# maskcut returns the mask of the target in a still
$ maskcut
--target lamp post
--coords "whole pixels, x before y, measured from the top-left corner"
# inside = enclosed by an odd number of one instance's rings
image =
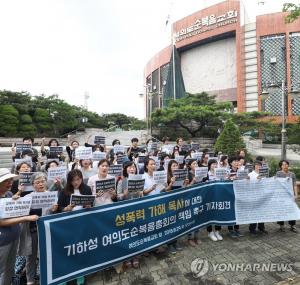
[[[272,90],[277,89],[275,88],[280,88],[281,92],[282,107],[281,112],[281,125],[282,123],[281,132],[281,160],[285,160],[286,158],[286,147],[287,137],[286,132],[287,134],[286,127],[286,97],[288,94],[288,89],[285,85],[285,81],[283,80],[280,85],[275,83],[271,83],[267,88],[263,90],[261,94],[261,98],[262,100],[266,100],[270,95],[270,90],[272,95]],[[294,90],[290,91],[290,95],[294,98],[295,98],[299,97],[300,93],[298,91]]]

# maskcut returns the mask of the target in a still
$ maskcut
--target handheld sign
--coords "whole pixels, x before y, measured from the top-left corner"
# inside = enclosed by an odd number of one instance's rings
[[[27,163],[32,167],[33,165],[32,161],[32,157],[24,157],[26,158],[19,159],[15,159],[15,167],[16,167],[20,164],[24,162]]]
[[[185,144],[181,146],[181,151],[186,153],[187,152],[190,150],[190,145],[189,144]]]
[[[114,148],[114,152],[115,154],[120,153],[124,153],[125,147],[122,145],[114,145],[113,150]]]
[[[121,164],[122,165],[125,161],[127,156],[124,154],[122,155],[117,155],[117,164]]]
[[[49,149],[50,154],[57,155],[61,154],[62,152],[63,154],[63,147],[61,146],[54,146],[56,147],[50,146]]]
[[[153,143],[148,144],[148,152],[152,152],[151,151],[153,152],[157,150],[158,148],[158,144],[155,142],[151,142]]]
[[[183,164],[184,162],[184,157],[185,156],[179,155],[175,157],[175,161],[176,160],[178,164]]]
[[[223,180],[227,178],[228,176],[228,171],[224,168],[216,168],[215,171],[215,175],[217,179]]]
[[[47,191],[45,192],[35,192],[31,193],[32,199],[31,209],[42,209],[42,215],[44,215],[50,210],[53,205],[57,203],[58,193],[57,191],[50,191],[52,192]]]
[[[115,189],[115,178],[108,178],[110,179],[100,180],[96,181],[95,184],[96,193],[98,193],[100,191],[106,192],[110,190],[111,189]]]
[[[174,182],[173,186],[180,186],[182,187],[184,183],[184,180],[187,179],[188,173],[186,169],[177,169],[173,171],[173,175],[175,178],[175,184]]]
[[[197,160],[198,161],[200,161],[203,154],[203,152],[194,152],[196,153],[191,153],[191,157]]]
[[[71,196],[70,203],[71,205],[80,206],[86,206],[88,205],[93,206],[95,201],[95,195],[80,195],[72,194]]]
[[[170,144],[166,144],[168,145],[163,145],[162,148],[162,152],[164,152],[168,154],[172,154],[175,146]]]
[[[122,176],[122,171],[123,169],[122,164],[114,164],[116,165],[112,165],[109,167],[108,174],[114,176]]]
[[[161,184],[166,184],[167,182],[167,172],[165,171],[154,171],[153,173],[153,177],[154,183],[158,185]]]
[[[147,156],[143,155],[139,155],[138,158],[138,163],[144,163],[145,161],[145,157]]]
[[[249,173],[253,171],[253,164],[249,163],[246,163],[245,168],[246,169],[247,169]]]
[[[140,192],[144,190],[145,179],[141,178],[141,176],[139,175],[132,175],[128,178],[127,183],[127,187],[129,194],[134,195],[138,195],[138,192]]]
[[[248,179],[248,169],[242,169],[244,170],[238,169],[237,174],[236,176],[238,180],[247,179]]]
[[[27,192],[33,191],[34,188],[33,187],[30,180],[32,176],[35,173],[31,172],[20,172],[19,175],[19,185],[23,185],[24,187],[24,192]],[[27,194],[29,193],[25,193]]]
[[[48,180],[53,180],[57,178],[61,179],[65,179],[67,174],[67,168],[64,166],[58,166],[60,167],[56,167],[48,168]]]
[[[190,147],[192,150],[199,151],[200,147],[200,144],[198,143],[191,143]]]
[[[97,161],[99,161],[106,158],[106,153],[104,152],[96,151],[92,153],[92,160]]]
[[[79,147],[75,149],[75,158],[80,160],[87,159],[92,159],[93,155],[92,154],[92,147]]]
[[[17,143],[16,144],[16,153],[21,153],[25,150],[30,149],[32,150],[32,146],[31,144]]]
[[[4,198],[0,199],[0,218],[3,219],[17,217],[28,215],[29,215],[30,210],[32,201],[32,199],[31,195],[27,195],[27,196],[19,198],[20,199],[15,200],[11,198]]]
[[[94,140],[94,144],[98,144],[103,145],[105,144],[105,137],[103,136],[95,136]]]
[[[203,178],[207,177],[208,169],[208,167],[196,167],[195,170],[195,176],[197,181],[202,181]]]
[[[259,172],[259,176],[262,177],[268,178],[269,176],[269,167],[267,165],[263,165],[260,169]]]

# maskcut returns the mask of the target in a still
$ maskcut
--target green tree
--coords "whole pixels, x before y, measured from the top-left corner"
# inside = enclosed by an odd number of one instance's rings
[[[296,19],[300,17],[300,5],[299,5],[292,3],[285,3],[283,6],[283,12],[288,12],[290,13],[286,16],[285,21],[287,23],[291,23],[296,20]]]
[[[22,136],[30,136],[34,137],[37,133],[37,130],[34,124],[33,123],[31,116],[28,114],[22,114],[20,118],[20,122],[18,134]]]
[[[232,119],[228,119],[225,124],[223,130],[217,139],[217,140],[214,146],[214,150],[217,152],[220,151],[227,155],[232,156],[236,154],[239,149],[245,148],[245,144],[242,139],[240,131],[238,127],[238,126],[233,123]]]
[[[154,126],[159,127],[163,125],[167,127],[180,127],[188,132],[189,136],[194,137],[204,132],[205,130],[213,128],[215,133],[222,125],[222,121],[231,116],[229,113],[231,107],[231,103],[220,103],[215,101],[215,97],[204,92],[192,95],[188,93],[186,97],[170,102],[169,107],[155,110],[152,114],[152,121]]]
[[[18,111],[14,106],[8,105],[0,105],[0,136],[16,136],[19,123],[18,119],[19,115]]]
[[[53,127],[54,129],[53,125],[56,123],[54,122],[53,122],[51,117],[46,109],[38,108],[36,108],[34,114],[34,119],[35,125],[38,130],[40,135],[45,136],[52,133]]]

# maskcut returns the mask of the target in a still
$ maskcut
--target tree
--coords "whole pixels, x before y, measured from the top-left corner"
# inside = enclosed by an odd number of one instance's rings
[[[36,135],[37,131],[37,130],[34,124],[33,124],[31,116],[28,114],[22,114],[20,118],[20,122],[18,134],[22,136],[30,136],[34,137]]]
[[[216,152],[220,151],[227,155],[232,156],[236,154],[238,150],[245,148],[245,144],[242,139],[240,131],[238,127],[238,126],[233,123],[232,119],[228,119],[225,124],[223,130],[217,139],[216,143],[215,144],[214,149]]]
[[[44,136],[52,132],[54,126],[53,125],[57,122],[53,122],[51,117],[50,116],[49,112],[45,109],[40,108],[36,108],[34,114],[34,121],[36,126],[39,131],[39,135],[40,133],[43,137]]]
[[[12,136],[16,135],[19,123],[18,116],[19,118],[19,114],[17,109],[10,105],[0,105],[0,136]]]
[[[290,13],[286,16],[285,21],[287,23],[291,23],[296,20],[296,19],[300,17],[300,5],[295,4],[291,3],[285,3],[283,6],[283,12],[288,12]]]
[[[222,125],[222,120],[224,120],[230,116],[229,112],[231,105],[230,103],[217,103],[214,96],[211,96],[203,91],[202,93],[194,94],[195,95],[187,93],[187,97],[170,102],[169,107],[155,110],[152,114],[152,121],[154,126],[159,127],[163,124],[167,127],[174,127],[178,126],[186,130],[191,137],[194,137],[209,128],[213,128],[216,132]]]

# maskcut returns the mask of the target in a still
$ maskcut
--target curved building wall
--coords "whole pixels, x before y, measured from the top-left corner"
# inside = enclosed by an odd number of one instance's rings
[[[181,53],[181,67],[187,93],[199,93],[203,91],[209,92],[218,95],[219,100],[223,100],[236,101],[236,89],[237,85],[236,70],[236,42],[235,38],[229,38],[220,40],[195,47],[195,48],[185,51]]]

